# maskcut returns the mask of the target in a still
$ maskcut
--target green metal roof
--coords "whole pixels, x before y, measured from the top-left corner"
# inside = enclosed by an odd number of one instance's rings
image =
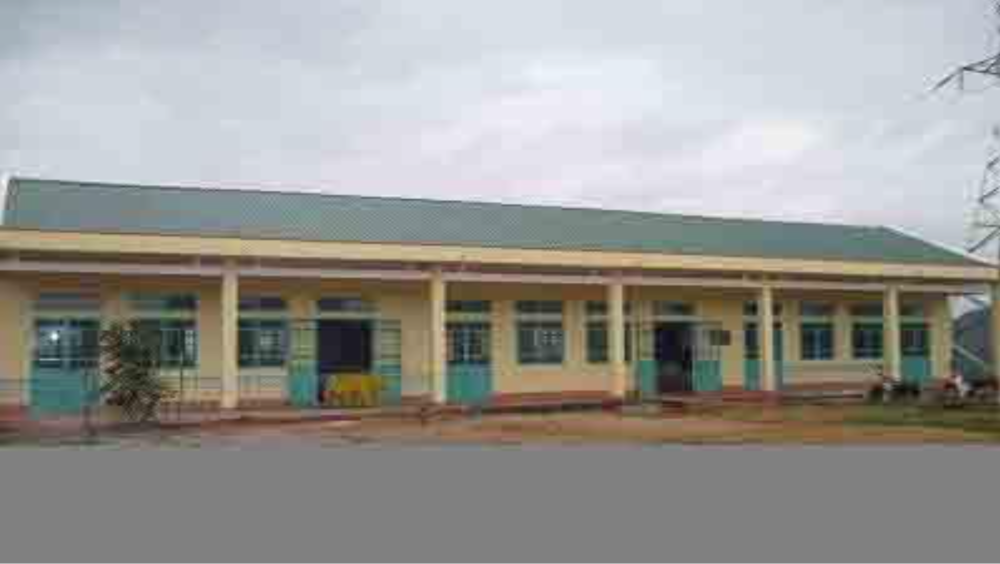
[[[10,178],[3,223],[4,228],[56,231],[234,237],[256,239],[399,243],[537,249],[622,251],[720,256],[858,261],[943,265],[983,265],[966,256],[887,228],[719,218],[626,211],[284,192],[142,186],[16,178]]]

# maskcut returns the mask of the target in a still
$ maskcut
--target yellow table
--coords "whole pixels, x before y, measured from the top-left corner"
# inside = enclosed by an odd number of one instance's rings
[[[340,407],[373,407],[379,405],[381,392],[386,388],[381,376],[363,373],[346,373],[333,376],[327,379],[327,387],[324,393],[324,402]]]

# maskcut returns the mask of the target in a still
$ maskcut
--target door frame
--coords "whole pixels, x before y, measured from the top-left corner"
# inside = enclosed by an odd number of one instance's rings
[[[657,370],[656,385],[657,393],[661,395],[669,393],[686,393],[693,392],[694,360],[694,343],[696,322],[685,320],[658,320],[653,323],[653,352]],[[682,370],[680,377],[681,381],[679,387],[664,386],[665,377],[663,373],[666,362],[661,353],[661,334],[671,327],[680,329],[687,334],[687,346],[690,350],[690,355],[686,361],[682,358],[680,363]],[[683,357],[683,344],[678,350]]]
[[[487,317],[482,319],[454,319],[446,321],[446,344],[448,356],[446,363],[447,368],[446,399],[448,403],[481,405],[489,402],[494,393],[493,376],[493,346],[494,330],[493,325]],[[481,346],[486,356],[486,362],[466,363],[453,362],[451,358],[454,351],[452,347],[453,329],[466,325],[466,329],[484,331],[485,335],[484,342]]]

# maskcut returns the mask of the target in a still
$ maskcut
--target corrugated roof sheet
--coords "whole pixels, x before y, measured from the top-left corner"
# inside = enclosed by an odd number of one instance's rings
[[[4,218],[5,228],[83,232],[209,236],[291,240],[439,244],[464,246],[542,249],[622,251],[723,256],[860,261],[946,265],[982,265],[966,256],[887,228],[721,218],[609,210],[266,191],[161,187],[60,181],[11,177]]]

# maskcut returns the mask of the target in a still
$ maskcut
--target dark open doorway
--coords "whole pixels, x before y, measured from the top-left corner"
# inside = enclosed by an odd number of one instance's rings
[[[319,377],[319,393],[322,398],[329,376],[347,373],[369,373],[372,368],[372,322],[365,320],[320,320],[317,325],[317,370]]]
[[[658,323],[655,328],[655,352],[658,368],[658,393],[664,393],[689,392],[693,390],[692,384],[694,339],[693,324],[685,322]]]

